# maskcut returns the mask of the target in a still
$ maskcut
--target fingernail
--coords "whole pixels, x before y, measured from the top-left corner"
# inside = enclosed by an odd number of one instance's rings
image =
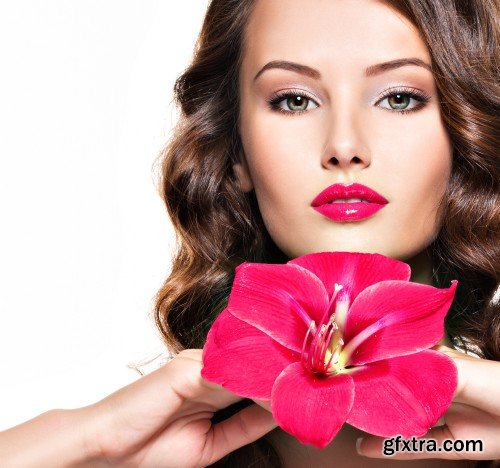
[[[359,455],[363,455],[362,451],[361,450],[361,444],[363,440],[362,436],[361,438],[356,439],[356,450]]]

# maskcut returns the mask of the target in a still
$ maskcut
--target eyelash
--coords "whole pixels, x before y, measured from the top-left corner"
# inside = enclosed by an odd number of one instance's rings
[[[377,104],[386,98],[394,95],[401,94],[407,96],[416,100],[419,104],[410,109],[403,109],[399,110],[395,109],[383,108],[389,111],[403,114],[407,114],[421,109],[429,102],[430,96],[423,92],[411,88],[403,87],[388,89],[377,101]],[[299,96],[305,98],[309,101],[314,99],[300,90],[295,90],[291,89],[273,94],[268,102],[269,106],[271,110],[280,112],[286,115],[295,116],[309,111],[305,110],[293,111],[283,109],[278,105],[285,99]]]

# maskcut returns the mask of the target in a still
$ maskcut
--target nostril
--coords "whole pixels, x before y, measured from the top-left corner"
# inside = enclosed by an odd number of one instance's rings
[[[336,166],[340,164],[340,160],[338,158],[334,157],[332,157],[330,161],[331,161],[332,165]],[[352,157],[351,162],[355,163],[356,164],[362,163],[362,159],[357,156],[353,156],[355,157]]]

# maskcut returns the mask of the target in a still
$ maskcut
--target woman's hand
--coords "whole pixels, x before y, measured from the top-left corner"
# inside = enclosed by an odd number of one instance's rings
[[[89,424],[87,445],[92,466],[149,467],[157,466],[168,467],[198,467],[207,466],[240,447],[254,441],[277,426],[269,412],[255,404],[245,408],[230,418],[214,425],[210,422],[214,412],[242,399],[217,385],[206,381],[199,375],[202,367],[202,350],[192,349],[183,351],[163,367],[145,376],[94,404],[77,410],[87,412]]]
[[[411,452],[407,451],[397,452],[389,458],[402,459],[435,458],[449,459],[500,460],[500,362],[473,357],[444,346],[439,345],[433,348],[451,357],[458,368],[458,384],[453,401],[448,410],[444,415],[444,425],[434,427],[425,435],[420,438],[435,439],[438,447],[442,447],[445,439],[454,440],[481,440],[483,451],[469,451]],[[366,436],[358,445],[358,450],[361,455],[377,458],[388,458],[382,453],[384,437]]]

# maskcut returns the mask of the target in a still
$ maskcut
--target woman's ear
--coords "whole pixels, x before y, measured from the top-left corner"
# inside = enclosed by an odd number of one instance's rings
[[[240,158],[242,162],[240,162],[233,164],[233,171],[238,181],[241,188],[244,192],[249,192],[254,189],[253,184],[244,155]]]

